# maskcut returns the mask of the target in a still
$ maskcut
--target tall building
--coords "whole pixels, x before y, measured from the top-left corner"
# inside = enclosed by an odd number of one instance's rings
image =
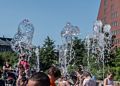
[[[100,5],[97,19],[102,21],[104,25],[105,24],[110,24],[112,28],[111,27],[112,34],[116,36],[115,40],[114,41],[114,45],[116,46],[120,46],[120,0],[101,0],[101,1]]]

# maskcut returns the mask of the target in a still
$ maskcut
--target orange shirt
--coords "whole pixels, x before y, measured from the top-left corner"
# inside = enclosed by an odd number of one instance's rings
[[[52,79],[51,76],[48,75],[48,76],[50,80],[50,86],[57,86],[55,84],[55,80]]]

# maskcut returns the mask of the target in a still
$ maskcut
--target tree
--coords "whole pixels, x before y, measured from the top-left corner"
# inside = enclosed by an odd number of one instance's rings
[[[17,54],[16,53],[9,51],[5,51],[7,52],[0,52],[0,67],[2,67],[6,59],[7,61],[9,58],[10,61],[10,65],[11,63],[14,67],[15,63],[16,65],[18,61]]]
[[[58,60],[58,58],[55,53],[55,48],[54,41],[50,39],[50,38],[48,35],[44,42],[43,47],[41,47],[40,52],[40,63],[42,64],[40,64],[42,68],[40,68],[44,71],[48,69],[52,64],[56,64]]]
[[[77,37],[75,37],[75,39],[73,41],[73,48],[75,52],[75,60],[74,58],[75,65],[82,65],[80,64],[85,65],[86,63],[84,60],[84,59],[86,56],[86,52],[85,48],[84,41],[83,41]]]
[[[70,73],[75,70],[79,69],[79,65],[81,65],[86,66],[87,64],[86,59],[85,61],[86,57],[86,52],[84,42],[83,40],[77,37],[76,36],[73,40],[73,49],[75,53],[74,59],[71,61],[69,66],[68,67],[68,72]]]
[[[114,58],[113,62],[112,60],[112,65],[111,69],[115,72],[115,80],[119,80],[120,82],[120,48],[117,48],[116,51]]]
[[[120,48],[116,49],[115,51],[115,49],[111,51],[111,53],[107,56],[109,57],[105,57],[106,59],[105,58],[104,72],[105,77],[106,76],[108,72],[109,71],[113,71],[115,74],[114,80],[119,80],[120,82]],[[97,79],[103,79],[103,70],[102,72],[103,68],[102,70],[103,66],[103,65],[102,61],[101,63],[94,62],[97,60],[93,58],[90,60],[94,60],[89,62],[92,62],[90,63],[91,67],[92,67],[90,71],[91,71],[91,73],[95,75]]]
[[[32,49],[30,60],[29,59],[30,66],[32,69],[36,69],[37,65],[37,61],[36,63],[37,59],[35,52],[35,49]]]

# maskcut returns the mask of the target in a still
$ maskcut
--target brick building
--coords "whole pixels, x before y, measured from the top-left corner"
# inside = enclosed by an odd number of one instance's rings
[[[101,1],[100,5],[97,19],[100,20],[105,24],[110,24],[112,28],[111,27],[112,34],[116,36],[114,43],[114,45],[120,46],[120,0],[101,0]]]

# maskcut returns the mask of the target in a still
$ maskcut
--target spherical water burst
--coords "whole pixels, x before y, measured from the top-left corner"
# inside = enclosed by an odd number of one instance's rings
[[[97,33],[101,32],[102,29],[101,29],[103,25],[101,20],[98,20],[94,23],[93,27],[93,31]]]
[[[72,31],[72,36],[75,36],[79,35],[80,31],[78,27],[77,26],[73,26]]]
[[[20,36],[23,37],[22,42],[24,42],[28,44],[29,45],[32,41],[34,30],[33,24],[29,22],[31,21],[27,20],[29,19],[25,19],[19,24],[18,28],[18,32],[21,33]]]
[[[103,30],[104,32],[109,33],[110,33],[111,26],[109,24],[105,24],[107,25],[104,25]]]
[[[66,43],[67,42],[70,42],[73,36],[74,37],[76,36],[79,35],[80,31],[78,27],[77,26],[73,26],[70,22],[68,22],[61,32],[61,37],[65,38]]]
[[[68,22],[61,32],[61,37],[66,37],[71,35],[71,24]]]
[[[19,24],[17,33],[15,34],[11,42],[12,49],[16,52],[21,53],[22,53],[23,49],[26,50],[24,49],[29,50],[32,44],[32,41],[34,30],[33,24],[31,23],[30,22],[28,19],[24,19],[21,23],[20,21],[20,24]]]

